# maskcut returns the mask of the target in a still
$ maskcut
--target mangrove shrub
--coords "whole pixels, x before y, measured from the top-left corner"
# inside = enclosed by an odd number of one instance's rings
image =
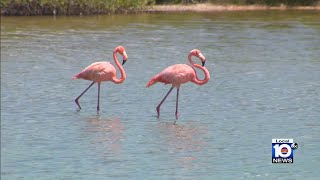
[[[102,14],[122,12],[132,12],[140,10],[144,8],[148,5],[154,4],[156,0],[1,0],[1,14],[6,15],[68,15],[91,14]]]

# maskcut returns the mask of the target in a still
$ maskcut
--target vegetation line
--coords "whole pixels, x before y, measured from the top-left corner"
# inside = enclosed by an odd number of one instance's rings
[[[167,11],[165,12],[180,11],[193,11],[197,12],[208,11],[231,10],[248,10],[285,9],[309,9],[320,10],[320,0],[0,0],[1,11],[1,15],[15,16],[24,15],[22,16],[41,15],[79,15],[102,14],[124,13],[143,12],[160,12]]]

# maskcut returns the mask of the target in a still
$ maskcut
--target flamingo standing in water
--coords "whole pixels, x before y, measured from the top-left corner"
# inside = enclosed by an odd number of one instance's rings
[[[177,120],[179,115],[178,111],[178,107],[179,89],[182,83],[183,84],[189,82],[189,81],[199,85],[203,85],[207,83],[208,82],[210,78],[210,74],[208,70],[204,67],[206,59],[198,49],[194,49],[189,53],[188,58],[188,60],[190,64],[191,65],[183,64],[176,64],[169,67],[165,69],[158,74],[151,78],[146,87],[149,87],[158,82],[160,82],[166,84],[172,84],[172,86],[168,92],[156,108],[157,112],[157,116],[159,119],[160,113],[160,107],[172,90],[175,86],[177,88],[176,105],[176,110],[175,115]],[[205,78],[202,80],[199,79],[196,72],[194,68],[198,68],[202,70],[205,74]],[[201,61],[202,62],[202,66],[193,62],[192,58],[191,57],[193,56],[198,57]]]
[[[84,69],[79,73],[72,78],[73,79],[82,79],[86,80],[93,81],[89,86],[89,87],[82,92],[75,100],[75,102],[78,106],[80,110],[81,108],[79,101],[80,97],[90,88],[91,88],[93,84],[98,83],[98,95],[97,108],[97,112],[99,112],[100,108],[99,106],[100,102],[99,103],[100,95],[100,85],[102,81],[111,81],[114,83],[119,84],[123,82],[126,78],[126,74],[122,66],[125,63],[128,57],[124,47],[123,46],[119,46],[114,49],[113,54],[113,58],[115,63],[119,69],[121,74],[121,78],[119,80],[116,76],[116,70],[114,66],[109,62],[97,62],[93,63]],[[116,55],[118,53],[123,56],[123,60],[122,65],[119,62]]]

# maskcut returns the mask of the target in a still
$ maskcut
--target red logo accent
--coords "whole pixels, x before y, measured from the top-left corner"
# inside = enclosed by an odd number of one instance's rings
[[[284,146],[281,150],[281,153],[285,154],[288,153],[288,149],[285,147]]]

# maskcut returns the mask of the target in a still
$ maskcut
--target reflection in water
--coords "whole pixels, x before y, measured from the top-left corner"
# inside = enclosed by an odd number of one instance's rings
[[[159,126],[161,141],[165,143],[162,145],[168,147],[168,152],[173,155],[173,159],[175,163],[182,167],[189,168],[193,166],[201,157],[197,156],[205,149],[206,145],[207,144],[204,137],[207,133],[207,128],[202,125],[196,124],[193,122],[189,122],[183,125],[179,124],[165,123],[160,123]]]
[[[98,151],[102,151],[103,154],[107,156],[111,153],[114,155],[114,154],[118,154],[120,153],[122,148],[121,146],[121,142],[124,138],[124,126],[120,119],[121,118],[109,118],[105,119],[100,117],[98,115],[95,117],[89,117],[87,120],[88,125],[86,130],[88,134],[92,137],[91,140],[91,144],[95,146],[95,147]]]

